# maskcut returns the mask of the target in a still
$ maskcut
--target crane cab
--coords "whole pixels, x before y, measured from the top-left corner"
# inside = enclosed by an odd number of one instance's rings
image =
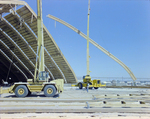
[[[45,82],[49,82],[50,77],[48,72],[44,71],[41,71],[38,75],[38,76],[35,81],[33,79],[29,79],[26,81],[30,84],[33,84],[40,85],[44,83]]]
[[[84,76],[83,77],[83,82],[86,83],[91,82],[91,77],[88,75]]]

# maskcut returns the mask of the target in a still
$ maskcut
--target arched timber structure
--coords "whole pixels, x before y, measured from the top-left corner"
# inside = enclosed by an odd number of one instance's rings
[[[37,16],[35,13],[27,3],[23,1],[0,1],[0,83],[2,83],[2,78],[5,82],[7,80],[9,83],[21,81],[25,81],[30,78],[33,78],[36,58],[37,42]],[[45,68],[50,74],[52,79],[56,79],[63,78],[66,83],[76,83],[77,79],[74,72],[62,53],[49,32],[44,25],[43,32],[44,37],[45,55]]]

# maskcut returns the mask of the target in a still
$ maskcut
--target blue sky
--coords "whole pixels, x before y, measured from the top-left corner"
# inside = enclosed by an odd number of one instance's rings
[[[89,35],[91,39],[92,39],[111,53],[127,65],[131,70],[137,78],[150,78],[150,0],[91,0],[90,23],[90,28]],[[60,49],[75,72],[76,76],[81,76],[86,75],[86,40],[76,33],[67,27],[57,22],[55,26],[55,21],[46,17],[46,15],[50,14],[59,18],[67,22],[86,34],[87,30],[87,22],[88,4],[88,0],[42,0],[43,10],[43,21],[45,25],[51,34]],[[128,73],[117,63],[94,46],[90,44],[90,73],[92,77],[130,77]],[[24,0],[29,4],[33,10],[37,13],[37,5],[36,0]]]

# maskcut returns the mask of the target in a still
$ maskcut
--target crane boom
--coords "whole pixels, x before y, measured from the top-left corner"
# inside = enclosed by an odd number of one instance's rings
[[[88,15],[87,28],[87,75],[90,75],[89,64],[89,57],[90,59],[89,52],[89,23],[90,9],[90,0],[89,0],[88,7]]]
[[[39,63],[39,72],[44,71],[45,71],[44,64],[44,48],[43,33],[43,26],[42,11],[42,0],[37,0],[38,12],[37,21],[38,35],[38,47],[39,49],[38,50],[40,55],[39,58],[40,58]]]
[[[36,60],[35,70],[34,75],[34,81],[35,83],[37,72],[37,62],[39,61],[39,67],[38,72],[45,71],[44,63],[45,65],[44,60],[44,48],[43,33],[43,27],[42,12],[42,0],[37,0],[37,14],[38,12],[37,17],[37,34],[38,38],[37,43],[37,54],[39,59],[40,60]]]
[[[99,49],[104,53],[114,60],[119,64],[126,70],[133,80],[134,82],[136,79],[136,78],[132,72],[125,64],[112,54],[97,43],[93,40],[90,38],[89,39],[90,44],[91,43]],[[60,19],[49,14],[46,16],[54,20],[59,22],[64,25],[68,27],[80,35],[84,38],[87,39],[87,35],[86,35],[76,28],[64,21]]]

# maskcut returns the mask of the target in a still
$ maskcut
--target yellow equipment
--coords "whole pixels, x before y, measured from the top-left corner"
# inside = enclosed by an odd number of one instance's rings
[[[94,89],[98,89],[99,87],[106,86],[106,84],[102,85],[100,79],[97,79],[91,80],[91,77],[88,75],[84,76],[83,77],[83,82],[79,82],[78,84],[74,85],[71,86],[79,87],[79,89],[82,89],[83,87],[91,89],[94,87]]]
[[[78,89],[83,89],[81,88],[86,87],[88,90],[88,88],[91,89],[94,87],[96,89],[97,89],[102,86],[106,86],[107,85],[102,85],[99,79],[98,80],[94,79],[96,80],[91,80],[89,66],[89,56],[90,58],[89,53],[89,22],[90,8],[90,0],[89,0],[88,7],[88,15],[87,30],[87,75],[85,76],[83,76],[83,82],[79,82],[78,84],[74,85],[71,86],[76,86],[80,88]]]
[[[28,79],[27,82],[21,82],[15,83],[9,88],[4,90],[3,91],[1,87],[0,94],[7,93],[16,93],[14,94],[18,97],[25,97],[29,95],[33,92],[39,92],[44,91],[45,96],[49,97],[53,97],[56,93],[56,92],[60,93],[63,92],[64,79],[59,79],[51,81],[49,79],[49,73],[45,71],[44,62],[44,48],[43,31],[42,13],[41,4],[42,6],[41,0],[37,0],[38,15],[37,18],[38,37],[37,46],[38,44],[37,51],[36,64],[35,66],[34,79]],[[39,61],[39,68],[37,71],[37,65]],[[38,73],[38,77],[37,75]]]

